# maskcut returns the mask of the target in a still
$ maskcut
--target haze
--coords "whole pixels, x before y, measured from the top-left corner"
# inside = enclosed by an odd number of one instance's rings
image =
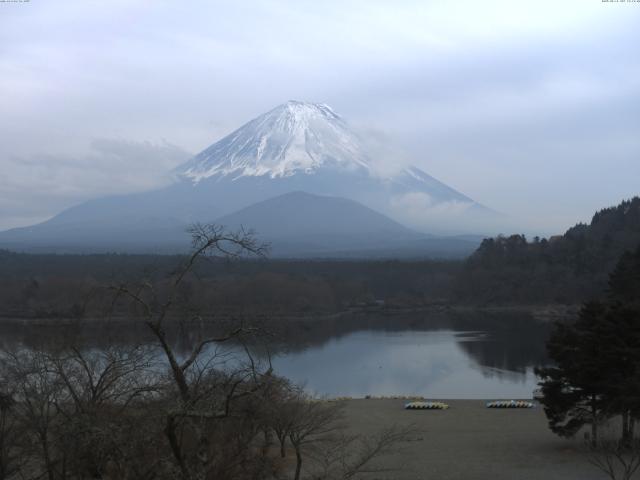
[[[0,3],[0,229],[33,224],[81,201],[103,195],[150,189],[167,182],[166,172],[252,118],[290,99],[328,103],[362,134],[384,169],[410,162],[481,203],[513,217],[524,232],[546,234],[561,232],[576,222],[589,220],[593,211],[637,194],[640,177],[640,58],[638,54],[640,3],[609,3],[596,0],[524,2],[470,1],[446,2],[296,2],[256,1],[234,5],[215,2],[88,1]]]

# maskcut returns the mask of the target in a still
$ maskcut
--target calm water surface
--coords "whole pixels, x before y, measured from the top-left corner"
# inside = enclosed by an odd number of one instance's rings
[[[367,396],[420,395],[429,398],[530,398],[537,381],[533,372],[534,367],[547,363],[544,344],[550,326],[525,315],[447,314],[440,315],[422,314],[396,315],[357,315],[296,321],[279,321],[266,327],[272,333],[269,347],[275,372],[305,386],[309,392],[324,396]],[[5,346],[18,344],[31,348],[42,348],[59,343],[61,336],[70,337],[83,330],[77,344],[99,349],[106,342],[145,343],[154,341],[143,326],[137,329],[131,324],[62,330],[59,326],[31,327],[20,326],[0,326],[0,341]],[[211,327],[191,327],[177,329],[171,334],[176,350],[186,355],[198,340],[212,336]],[[225,344],[222,350],[230,349],[244,355],[244,350]],[[260,357],[263,350],[255,345],[252,349]]]
[[[322,345],[280,355],[272,360],[275,371],[299,383],[303,383],[309,391],[320,395],[361,397],[365,396],[420,395],[431,398],[530,398],[537,381],[533,371],[533,365],[524,365],[516,370],[484,365],[472,353],[480,343],[494,351],[501,348],[500,343],[492,340],[491,334],[476,332],[436,331],[419,331],[412,330],[396,332],[372,331],[359,331],[337,338],[331,339]]]

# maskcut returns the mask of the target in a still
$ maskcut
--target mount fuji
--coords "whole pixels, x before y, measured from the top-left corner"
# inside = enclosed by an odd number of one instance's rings
[[[494,216],[493,212],[413,166],[398,169],[395,173],[383,175],[375,169],[370,153],[344,120],[327,105],[290,101],[250,121],[171,172],[173,180],[169,186],[153,191],[95,199],[70,208],[41,224],[0,232],[0,247],[34,251],[128,251],[167,252],[187,248],[185,226],[196,221],[218,223],[231,227],[254,228],[259,236],[272,242],[278,255],[347,255],[351,252],[409,252],[413,255],[456,255],[470,252],[476,244],[460,237],[444,239],[431,234],[446,231],[471,234],[470,229],[482,229],[483,221]]]

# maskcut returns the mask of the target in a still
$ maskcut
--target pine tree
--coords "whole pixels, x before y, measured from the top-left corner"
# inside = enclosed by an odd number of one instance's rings
[[[543,394],[542,402],[552,431],[560,436],[571,437],[586,425],[591,425],[591,440],[597,442],[597,426],[607,416],[608,408],[605,392],[606,375],[600,363],[603,344],[600,340],[606,308],[601,302],[590,302],[583,307],[575,324],[557,324],[547,344],[549,355],[556,365],[552,367],[537,369],[536,373],[542,378],[540,384]]]
[[[607,418],[618,415],[623,418],[622,439],[626,443],[632,440],[635,420],[640,418],[640,247],[633,253],[624,253],[610,277],[607,301],[586,303],[581,310],[577,320],[573,323],[557,325],[547,344],[548,352],[555,366],[537,370],[544,397],[542,401],[552,431],[562,436],[572,436],[585,425],[590,424],[592,431],[592,442],[597,443],[597,424]]]
[[[635,252],[625,252],[610,275],[608,297],[610,302],[619,302],[636,308],[640,302],[640,245]]]

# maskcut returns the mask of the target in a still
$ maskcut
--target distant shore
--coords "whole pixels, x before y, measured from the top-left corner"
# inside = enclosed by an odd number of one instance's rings
[[[417,306],[372,305],[356,306],[335,312],[308,312],[303,314],[298,312],[284,313],[266,313],[258,315],[244,314],[248,318],[254,317],[262,319],[266,318],[288,320],[320,320],[324,318],[330,319],[353,315],[373,314],[384,315],[394,315],[428,313],[437,313],[442,314],[449,313],[470,314],[474,313],[497,314],[527,314],[539,321],[554,321],[574,316],[579,311],[580,305],[551,304],[493,305],[478,305],[447,303],[434,304]],[[6,313],[0,312],[0,323],[29,323],[37,325],[39,323],[47,325],[54,323],[65,324],[83,322],[94,323],[106,320],[102,318],[71,318],[56,316],[21,314],[16,312]],[[109,318],[109,323],[128,322],[138,320],[135,318],[114,316]],[[235,317],[237,315],[230,312],[222,312],[215,316],[216,320]]]

